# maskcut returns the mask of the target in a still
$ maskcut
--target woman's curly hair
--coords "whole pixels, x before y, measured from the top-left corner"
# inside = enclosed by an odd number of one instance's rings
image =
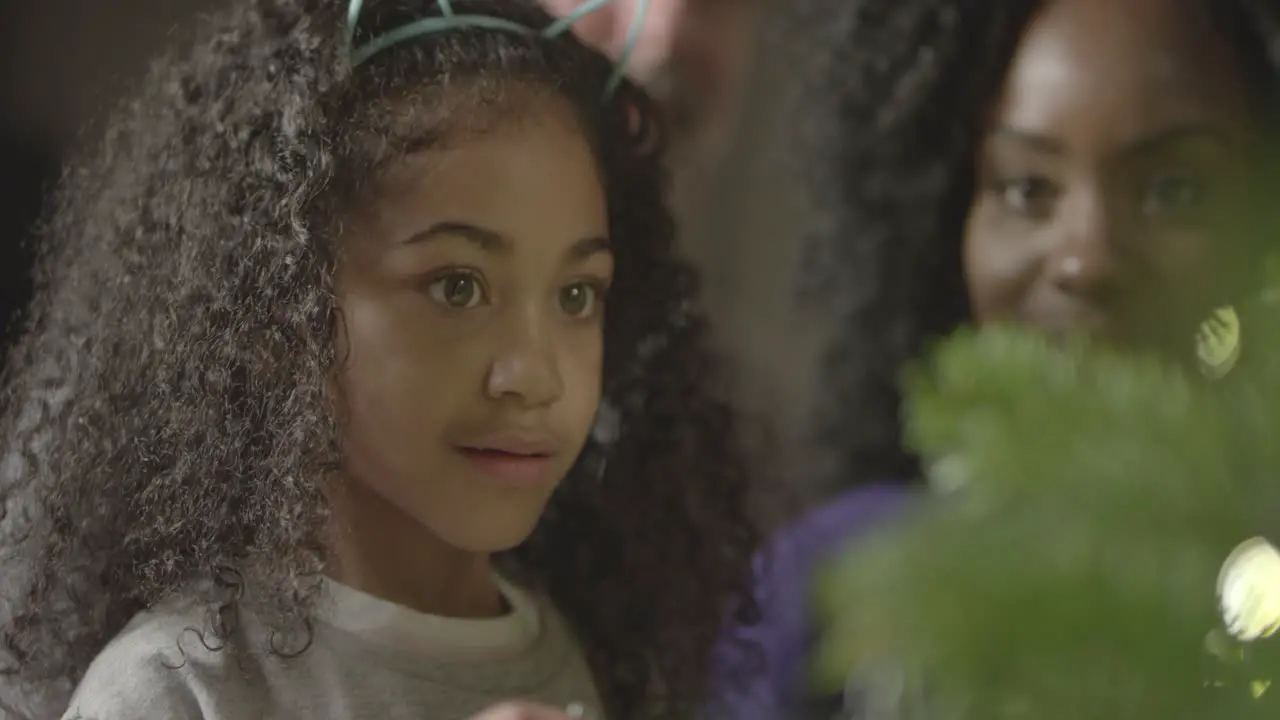
[[[921,476],[917,458],[903,446],[899,376],[931,343],[971,319],[961,259],[963,225],[974,194],[974,166],[985,114],[999,91],[1018,42],[1040,3],[1023,0],[796,0],[793,34],[806,40],[796,71],[806,76],[797,135],[806,191],[815,212],[815,227],[802,246],[801,298],[829,307],[831,327],[820,358],[821,390],[812,430],[824,464],[817,469],[831,489],[887,480],[911,481]],[[1270,0],[1202,0],[1244,60],[1244,66],[1269,106],[1280,96],[1280,5]]]
[[[748,474],[696,300],[696,273],[677,257],[652,106],[642,91],[628,83],[602,103],[612,64],[574,39],[468,29],[422,36],[351,68],[343,35],[346,3],[339,0],[236,0],[229,9],[201,21],[191,54],[158,62],[135,98],[122,105],[93,159],[67,172],[44,230],[26,331],[7,362],[0,425],[6,444],[0,576],[11,606],[4,626],[9,678],[23,693],[62,692],[134,614],[176,593],[225,609],[237,583],[254,583],[283,622],[303,621],[315,597],[327,511],[321,483],[340,463],[337,419],[327,390],[333,373],[335,229],[345,207],[381,166],[486,113],[505,111],[502,88],[523,82],[558,93],[574,105],[604,170],[617,271],[605,333],[604,397],[620,420],[614,440],[593,438],[515,561],[537,578],[582,636],[612,715],[631,718],[656,702],[669,716],[688,717],[703,699],[712,649],[729,611],[749,619],[750,558],[757,541],[745,508]],[[432,0],[369,2],[356,42],[436,11]],[[552,20],[530,1],[453,0],[457,13],[498,15],[537,29]]]

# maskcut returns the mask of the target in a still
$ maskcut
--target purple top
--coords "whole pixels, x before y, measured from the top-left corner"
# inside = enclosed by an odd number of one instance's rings
[[[805,702],[804,681],[814,639],[809,614],[813,572],[844,546],[897,508],[910,492],[903,486],[878,485],[855,489],[814,510],[784,530],[756,563],[756,597],[761,613],[760,623],[750,628],[731,628],[729,636],[746,640],[759,646],[760,662],[746,656],[747,650],[726,640],[717,652],[719,670],[716,674],[716,716],[729,720],[776,720],[794,717]]]

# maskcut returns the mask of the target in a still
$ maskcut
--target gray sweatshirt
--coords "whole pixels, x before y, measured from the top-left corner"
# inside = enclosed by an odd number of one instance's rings
[[[63,720],[284,720],[462,720],[498,702],[519,698],[568,709],[586,720],[605,718],[591,674],[570,628],[545,599],[503,582],[498,582],[513,611],[497,619],[469,620],[423,615],[330,581],[313,627],[312,643],[292,659],[268,652],[272,632],[243,611],[238,630],[221,650],[208,649],[195,630],[207,626],[208,609],[176,602],[139,615],[95,660],[75,694]]]

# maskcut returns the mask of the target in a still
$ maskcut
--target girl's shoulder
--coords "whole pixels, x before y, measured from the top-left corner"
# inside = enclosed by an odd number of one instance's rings
[[[216,637],[212,631],[210,606],[176,599],[139,614],[94,659],[73,695],[63,720],[112,720],[116,718],[162,717],[172,720],[215,720],[223,715],[212,715],[203,699],[209,686],[220,685],[244,672],[235,637],[225,640]]]

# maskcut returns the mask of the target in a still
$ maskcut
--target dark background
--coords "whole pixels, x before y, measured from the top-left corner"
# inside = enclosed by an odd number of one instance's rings
[[[91,136],[108,103],[145,71],[147,60],[184,18],[190,18],[207,0],[0,0],[0,341],[6,348],[15,334],[15,313],[29,295],[30,231],[40,214],[46,193],[56,181],[64,160],[74,149],[79,138]]]

